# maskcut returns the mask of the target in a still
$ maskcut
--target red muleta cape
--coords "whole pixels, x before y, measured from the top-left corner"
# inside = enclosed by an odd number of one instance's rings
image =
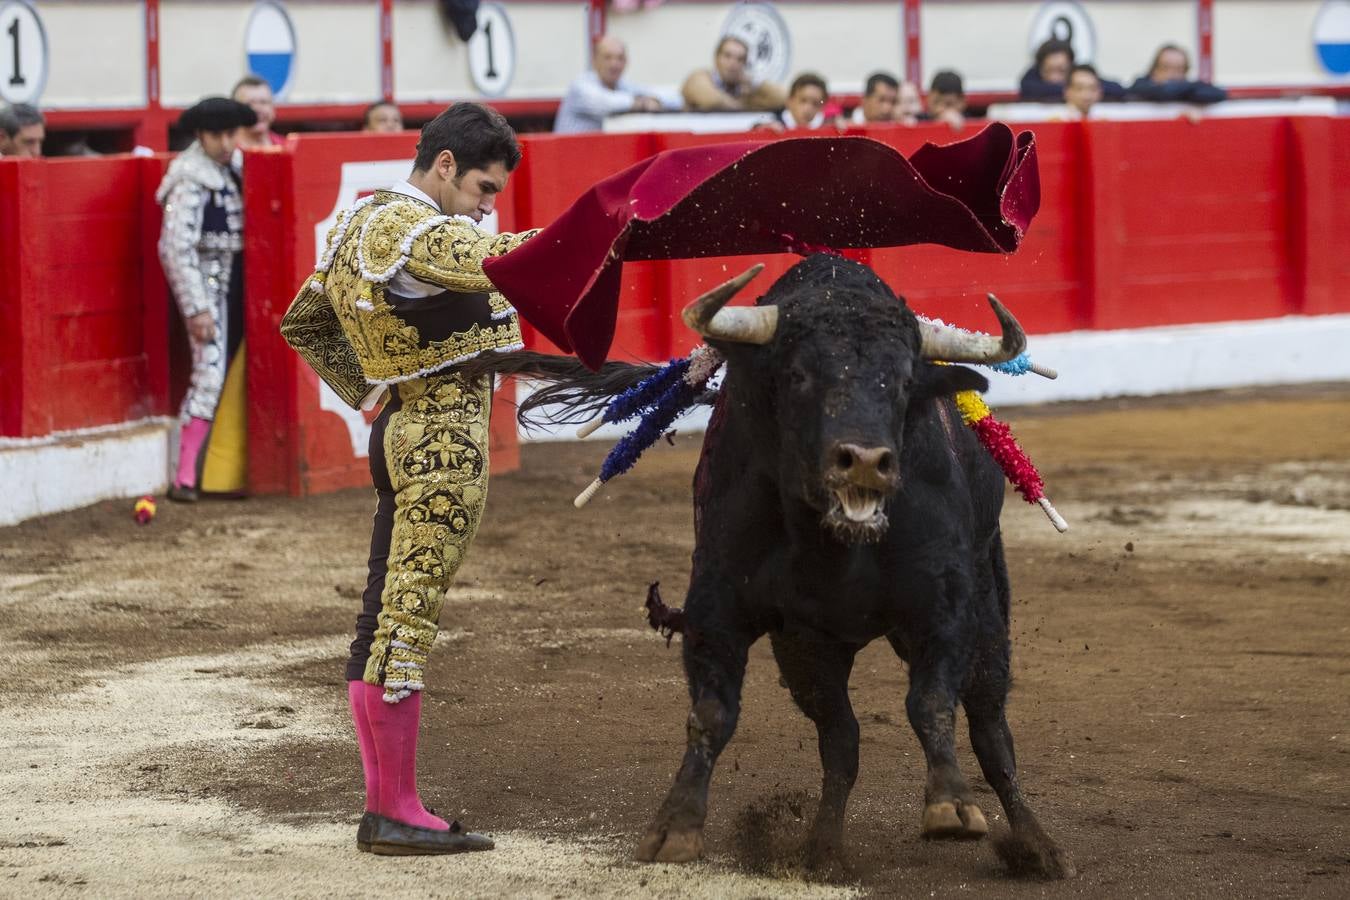
[[[484,261],[485,274],[532,327],[593,370],[603,364],[614,335],[623,261],[789,252],[815,246],[843,249],[934,243],[973,252],[1008,253],[1016,250],[1040,203],[1034,136],[996,122],[969,139],[943,146],[927,143],[908,159],[884,144],[864,137],[811,137],[703,146],[662,152],[594,185],[536,237],[509,254]]]

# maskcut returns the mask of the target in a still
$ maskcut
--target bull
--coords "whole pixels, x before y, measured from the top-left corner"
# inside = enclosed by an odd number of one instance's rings
[[[956,391],[988,388],[983,376],[954,362],[1000,362],[1021,353],[1026,339],[1015,318],[991,297],[1003,336],[974,335],[919,320],[871,269],[835,255],[816,254],[794,266],[752,307],[724,307],[758,267],[699,298],[684,311],[684,320],[727,359],[727,372],[695,479],[696,539],[685,611],[683,658],[691,701],[683,763],[635,854],[640,861],[687,862],[702,857],[710,778],[718,758],[735,732],[749,647],[766,633],[791,698],[816,726],[823,774],[820,802],[805,845],[808,866],[842,868],[845,808],[858,772],[859,727],[849,700],[849,675],[858,651],[881,637],[910,668],[906,710],[927,762],[921,830],[930,839],[983,839],[990,829],[954,754],[956,702],[965,708],[974,754],[1006,813],[1011,833],[997,844],[1001,856],[1015,872],[1056,879],[1074,874],[1071,859],[1043,829],[1021,791],[1005,706],[1010,682],[1010,589],[999,522],[1005,484],[1000,470],[961,421],[951,398]]]

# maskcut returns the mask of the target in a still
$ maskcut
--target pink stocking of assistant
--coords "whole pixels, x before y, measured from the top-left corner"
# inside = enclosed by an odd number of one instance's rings
[[[198,459],[202,445],[208,435],[211,423],[205,419],[193,417],[183,426],[180,435],[180,449],[177,473],[174,483],[183,487],[196,487]]]
[[[348,691],[349,703],[357,736],[363,770],[366,793],[365,811],[378,813],[379,809],[379,791],[377,750],[365,706],[364,681],[350,681]]]
[[[418,827],[445,830],[450,827],[446,821],[428,812],[419,799],[416,784],[416,751],[422,699],[420,692],[416,692],[394,704],[384,702],[384,686],[352,681],[364,696],[366,713],[377,758],[378,813],[393,820]]]

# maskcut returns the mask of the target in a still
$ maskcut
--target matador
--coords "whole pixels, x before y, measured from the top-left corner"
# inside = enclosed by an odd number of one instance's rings
[[[440,818],[421,804],[415,782],[416,746],[427,663],[448,585],[465,558],[482,516],[489,476],[488,431],[492,377],[470,378],[455,367],[486,351],[519,350],[523,345],[516,312],[483,274],[483,260],[511,251],[536,233],[490,234],[478,227],[522,157],[514,132],[499,113],[478,104],[458,103],[424,126],[410,178],[357,203],[338,218],[315,272],[300,289],[281,325],[286,339],[349,406],[370,409],[385,399],[371,430],[369,449],[370,469],[377,495],[366,588],[347,665],[348,695],[363,764],[367,799],[357,838],[360,850],[387,855],[436,854],[493,849],[492,840]]]

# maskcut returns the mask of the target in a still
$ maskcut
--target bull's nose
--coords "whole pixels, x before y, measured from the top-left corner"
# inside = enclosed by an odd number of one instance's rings
[[[833,447],[831,465],[837,475],[841,475],[851,483],[872,490],[887,491],[894,486],[897,475],[895,453],[888,447],[864,447],[850,442],[840,442]]]

